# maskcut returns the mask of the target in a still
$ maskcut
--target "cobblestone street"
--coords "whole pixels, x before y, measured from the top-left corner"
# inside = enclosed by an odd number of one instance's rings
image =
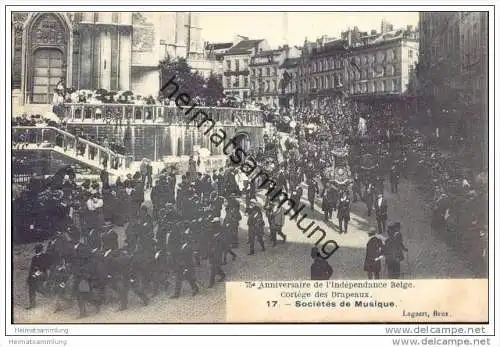
[[[205,261],[196,273],[202,288],[198,296],[192,298],[188,285],[184,284],[183,296],[177,300],[168,299],[172,289],[152,299],[149,306],[142,307],[139,299],[132,294],[128,311],[116,312],[116,305],[107,305],[99,314],[83,319],[76,319],[77,307],[53,314],[53,304],[47,299],[40,296],[38,308],[27,312],[24,307],[27,303],[25,280],[28,263],[27,251],[16,247],[14,251],[15,276],[14,297],[14,322],[58,322],[115,322],[139,322],[143,323],[164,322],[225,322],[225,291],[223,282],[211,289],[207,288],[209,270]],[[397,194],[386,193],[389,204],[389,221],[401,221],[404,241],[409,250],[407,259],[402,263],[403,279],[413,279],[469,278],[477,276],[470,265],[464,260],[441,238],[434,234],[430,227],[428,206],[424,206],[416,186],[411,182],[403,181]],[[240,248],[235,250],[239,258],[223,267],[227,274],[227,281],[264,280],[308,280],[311,261],[309,256],[314,238],[309,239],[299,230],[294,222],[287,220],[284,230],[288,237],[287,244],[278,244],[276,248],[271,248],[266,238],[266,252],[261,252],[258,246],[255,256],[249,256],[246,242],[246,217],[244,216],[240,226]],[[308,214],[321,227],[327,231],[327,238],[336,241],[340,247],[328,260],[334,269],[332,279],[366,279],[363,266],[368,229],[376,226],[375,216],[367,217],[364,202],[352,203],[351,220],[348,234],[337,234],[335,217],[326,226],[319,212],[311,214],[308,207],[301,212]],[[380,276],[385,277],[385,271]]]

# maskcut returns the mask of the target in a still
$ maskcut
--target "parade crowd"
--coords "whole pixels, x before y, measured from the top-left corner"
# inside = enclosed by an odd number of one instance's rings
[[[147,163],[134,175],[110,184],[109,175],[103,169],[99,182],[86,181],[78,186],[71,170],[51,181],[50,189],[57,192],[56,200],[62,219],[52,220],[45,228],[55,232],[46,247],[37,244],[28,277],[29,309],[36,306],[36,292],[55,297],[57,311],[65,308],[65,303],[77,299],[81,317],[87,315],[87,306],[92,303],[98,311],[104,303],[118,301],[120,311],[128,308],[129,292],[136,294],[146,306],[149,302],[149,298],[170,287],[173,281],[173,299],[180,296],[183,281],[190,285],[192,296],[200,291],[195,269],[207,263],[210,271],[208,288],[225,279],[223,268],[229,255],[233,261],[237,256],[234,250],[240,247],[239,228],[243,213],[248,214],[248,255],[254,255],[256,241],[263,253],[266,248],[264,238],[267,223],[270,246],[275,247],[279,238],[285,243],[287,238],[283,230],[288,206],[266,199],[262,205],[257,200],[261,188],[255,180],[247,180],[242,186],[239,169],[230,165],[211,174],[198,172],[195,161],[191,158],[188,172],[179,178],[174,169],[164,169],[154,183]],[[380,278],[381,260],[385,257],[390,279],[400,277],[400,264],[405,252],[399,223],[387,225],[387,203],[383,195],[383,177],[362,177],[354,170],[353,185],[334,184],[323,173],[335,160],[324,144],[311,142],[309,146],[299,146],[305,135],[299,124],[296,133],[287,138],[282,149],[279,136],[265,136],[265,147],[250,153],[276,180],[277,184],[298,207],[306,187],[310,208],[314,211],[316,198],[322,199],[321,207],[326,223],[331,220],[335,210],[339,233],[347,233],[350,219],[351,198],[366,203],[368,215],[374,210],[378,228],[370,231],[364,268],[369,278]],[[329,279],[333,269],[320,255],[316,247],[310,253],[314,261],[311,267],[311,279]],[[122,247],[114,226],[125,226],[125,241]],[[144,204],[146,191],[151,196],[152,212]],[[36,220],[28,228],[37,230]],[[328,146],[340,145],[329,141]],[[391,181],[396,190],[398,184]]]
[[[189,171],[177,182],[178,177],[173,170],[164,169],[153,186],[151,173],[147,164],[140,171],[110,185],[108,176],[103,169],[100,182],[85,181],[81,186],[74,183],[74,175],[70,168],[60,180],[52,180],[50,189],[59,193],[53,201],[59,204],[61,218],[44,227],[56,230],[45,248],[40,244],[35,247],[36,254],[32,260],[28,278],[30,308],[35,307],[37,291],[56,299],[56,310],[64,309],[66,303],[77,298],[81,316],[87,315],[87,304],[94,304],[98,311],[102,305],[115,297],[121,310],[128,308],[128,294],[133,291],[146,306],[149,302],[148,295],[153,296],[173,285],[173,298],[179,298],[183,281],[189,282],[193,296],[199,292],[199,285],[195,275],[195,268],[201,266],[207,261],[210,268],[210,279],[208,287],[214,286],[216,279],[222,281],[226,277],[221,265],[225,265],[229,254],[233,260],[237,257],[233,249],[239,247],[239,226],[243,213],[248,213],[249,243],[249,255],[255,254],[255,240],[259,243],[261,250],[266,251],[263,238],[266,215],[271,232],[270,242],[273,247],[277,245],[276,234],[287,240],[282,231],[284,220],[284,210],[278,205],[260,208],[255,199],[250,199],[245,209],[241,210],[239,199],[242,193],[236,178],[236,169],[231,168],[214,171],[212,175]],[[119,247],[119,237],[113,226],[125,226],[125,241],[123,247]],[[145,191],[149,191],[153,209],[149,212],[144,203]],[[40,228],[34,220],[28,228],[35,232]],[[197,163],[190,163],[192,169]]]
[[[242,173],[228,161],[227,166],[211,173],[199,172],[196,162],[191,157],[188,172],[181,176],[172,168],[164,169],[154,180],[149,162],[144,162],[139,171],[111,184],[108,173],[103,169],[99,182],[86,181],[81,185],[75,184],[75,176],[71,169],[51,181],[49,189],[57,195],[53,200],[62,217],[45,222],[44,230],[50,230],[50,240],[46,246],[36,245],[28,276],[29,308],[35,307],[37,291],[54,298],[56,311],[63,309],[74,299],[78,302],[80,316],[86,316],[89,303],[98,310],[106,303],[117,303],[120,310],[128,309],[130,292],[139,297],[144,305],[148,305],[150,298],[173,286],[172,299],[181,296],[183,282],[188,282],[193,296],[200,292],[200,284],[196,276],[196,268],[209,266],[209,288],[226,278],[223,266],[237,257],[236,249],[241,248],[240,225],[244,214],[248,215],[248,255],[256,255],[255,242],[263,253],[266,249],[264,238],[267,225],[269,242],[272,247],[278,246],[278,237],[285,243],[288,237],[283,230],[286,216],[292,207],[271,201],[265,195],[263,204],[257,198],[269,187],[260,187],[257,181],[247,180],[242,184]],[[377,224],[370,228],[363,268],[369,279],[379,279],[384,264],[389,278],[400,278],[401,264],[407,251],[399,222],[388,223],[388,203],[384,194],[385,181],[388,180],[390,192],[397,194],[400,177],[408,177],[407,157],[409,149],[402,143],[411,143],[412,139],[401,125],[389,122],[383,111],[370,110],[372,117],[361,117],[355,104],[333,100],[323,108],[324,112],[302,109],[286,116],[285,123],[290,133],[285,140],[277,133],[264,135],[264,148],[248,151],[276,182],[278,186],[297,207],[305,196],[312,211],[320,198],[323,218],[328,225],[335,216],[334,228],[340,233],[348,233],[352,203],[365,204],[368,217],[374,213]],[[326,280],[332,275],[332,267],[320,254],[317,248],[312,247],[311,280]],[[114,226],[125,227],[124,243]],[[35,231],[41,228],[34,220],[27,228]],[[153,209],[149,211],[144,202],[149,195]],[[375,159],[376,165],[365,160],[367,156]]]

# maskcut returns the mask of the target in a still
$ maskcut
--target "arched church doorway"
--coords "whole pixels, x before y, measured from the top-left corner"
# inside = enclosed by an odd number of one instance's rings
[[[44,12],[31,14],[26,23],[23,29],[23,74],[24,92],[26,96],[25,100],[29,103],[47,104],[52,102],[52,97],[57,84],[62,79],[67,87],[72,87],[72,34],[71,23],[65,14],[57,12]]]
[[[51,103],[53,94],[58,82],[64,77],[63,72],[63,53],[59,50],[55,48],[43,48],[36,51],[33,56],[32,92],[32,102],[46,104]]]

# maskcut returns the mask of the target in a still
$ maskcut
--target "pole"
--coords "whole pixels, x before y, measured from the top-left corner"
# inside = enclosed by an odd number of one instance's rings
[[[188,16],[187,33],[187,40],[186,55],[186,59],[188,59],[190,54],[191,35],[191,12],[188,12]]]

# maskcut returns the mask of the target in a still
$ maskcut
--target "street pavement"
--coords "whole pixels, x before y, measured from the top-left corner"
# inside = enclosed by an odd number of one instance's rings
[[[69,309],[53,314],[54,304],[46,298],[40,297],[38,308],[28,311],[22,308],[28,304],[25,281],[32,245],[14,248],[14,323],[154,323],[225,322],[225,288],[223,283],[219,283],[212,289],[207,288],[209,272],[206,262],[196,272],[202,288],[198,296],[192,297],[189,286],[184,283],[182,295],[179,299],[169,299],[172,289],[153,298],[147,307],[142,306],[139,299],[130,293],[129,310],[117,313],[117,304],[104,306],[100,313],[95,315],[92,307],[89,307],[90,318],[77,319],[78,311],[76,303]],[[437,235],[430,229],[430,206],[426,206],[415,185],[411,182],[403,181],[400,185],[398,194],[385,193],[389,205],[388,209],[389,221],[401,221],[404,242],[409,250],[407,259],[402,263],[403,279],[419,279],[466,278],[477,277],[471,266],[450,247],[444,238]],[[309,239],[300,231],[295,223],[286,219],[284,231],[287,235],[287,243],[283,244],[279,243],[275,248],[270,247],[269,238],[265,238],[267,251],[261,252],[260,247],[256,244],[256,255],[248,256],[246,215],[243,219],[240,225],[240,248],[235,250],[238,256],[234,262],[228,256],[228,265],[222,267],[227,275],[226,281],[265,280],[305,280],[310,278],[310,251],[316,239]],[[341,246],[328,260],[333,268],[332,279],[366,279],[363,269],[366,243],[368,239],[367,231],[371,228],[376,228],[374,213],[368,218],[364,203],[358,201],[352,204],[350,225],[347,234],[339,234],[336,227],[337,223],[335,212],[331,222],[325,224],[318,210],[320,204],[316,204],[316,213],[311,213],[304,194],[302,202],[308,206],[301,213],[308,213],[308,218],[314,219],[318,226],[327,231],[327,239],[335,240]],[[123,243],[123,230],[119,232]],[[387,273],[383,272],[381,276],[385,278]]]

